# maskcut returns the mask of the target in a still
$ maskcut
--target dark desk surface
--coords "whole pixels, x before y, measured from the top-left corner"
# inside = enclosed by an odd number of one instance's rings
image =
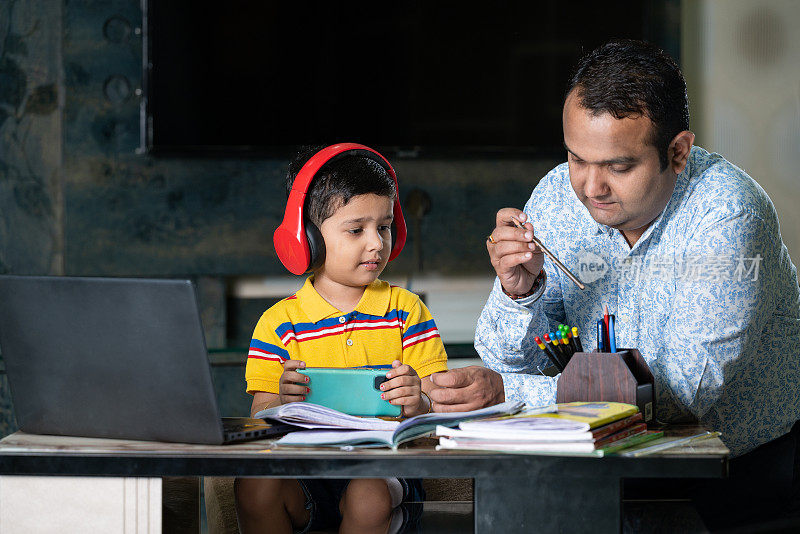
[[[269,440],[217,446],[37,435],[18,432],[0,440],[0,475],[40,475],[161,476],[244,476],[346,478],[399,476],[421,478],[471,478],[475,480],[474,501],[475,532],[607,532],[621,532],[621,489],[623,478],[721,478],[727,475],[728,450],[718,437],[640,457],[589,457],[433,450],[437,440],[424,438],[396,451],[384,448],[343,451],[334,449],[278,448]],[[695,434],[699,428],[673,427],[670,432]]]
[[[387,476],[473,478],[493,473],[526,473],[529,477],[544,472],[579,475],[589,469],[594,476],[637,477],[721,477],[726,476],[728,451],[719,438],[711,438],[692,445],[680,446],[638,458],[613,457],[595,458],[569,456],[433,450],[436,440],[423,438],[395,451],[386,448],[349,450],[314,448],[275,448],[272,439],[220,446],[25,434],[18,432],[0,440],[0,474],[83,474],[117,476],[231,476],[235,475],[266,476]],[[678,427],[672,432],[692,432],[687,427]]]

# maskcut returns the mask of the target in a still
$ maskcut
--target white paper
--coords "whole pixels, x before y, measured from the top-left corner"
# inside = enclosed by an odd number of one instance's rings
[[[580,441],[594,443],[593,434],[589,431],[523,431],[507,430],[507,428],[479,428],[459,429],[437,426],[436,431],[436,436],[443,436],[460,439],[502,441],[513,443],[547,443]]]
[[[313,431],[297,431],[289,433],[276,442],[277,445],[296,446],[325,446],[348,445],[361,445],[380,444],[384,446],[392,446],[393,431],[363,430],[315,430]]]
[[[310,428],[333,428],[367,430],[384,430],[393,431],[400,424],[396,421],[388,421],[376,418],[372,418],[352,416],[320,405],[306,402],[293,402],[257,412],[254,417],[273,420]]]
[[[566,453],[591,453],[596,452],[592,443],[580,442],[542,443],[514,443],[498,441],[480,440],[462,440],[455,438],[441,437],[437,448],[446,450],[451,449],[508,452],[528,452],[532,453],[541,452]]]

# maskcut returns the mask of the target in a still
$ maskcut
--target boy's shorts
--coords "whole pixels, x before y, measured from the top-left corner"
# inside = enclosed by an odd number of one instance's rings
[[[308,524],[298,533],[303,534],[313,531],[335,528],[340,525],[342,518],[339,508],[339,504],[348,486],[350,479],[297,479],[306,497],[305,507],[310,511],[310,518]],[[396,509],[403,514],[402,526],[396,532],[415,532],[419,525],[425,493],[420,479],[408,479],[398,478],[403,493],[401,503]]]

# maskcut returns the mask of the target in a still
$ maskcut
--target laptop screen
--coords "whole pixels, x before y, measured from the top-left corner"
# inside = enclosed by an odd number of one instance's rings
[[[0,348],[6,367],[18,424],[21,430],[32,433],[203,443],[222,443],[222,429],[193,284],[186,280],[56,277],[0,276]]]

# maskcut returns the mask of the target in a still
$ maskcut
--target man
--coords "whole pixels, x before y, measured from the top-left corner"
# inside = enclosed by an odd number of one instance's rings
[[[476,329],[475,347],[488,368],[474,367],[433,375],[432,382],[441,388],[430,393],[437,411],[470,409],[512,398],[537,405],[555,402],[556,378],[540,374],[548,362],[532,339],[563,323],[580,328],[587,351],[595,348],[595,325],[606,304],[616,316],[617,347],[637,347],[654,373],[658,420],[666,422],[697,421],[720,432],[734,458],[776,441],[780,450],[794,450],[793,424],[800,418],[800,299],[796,271],[782,242],[776,212],[766,193],[746,174],[720,156],[692,146],[685,81],[679,69],[665,53],[649,44],[633,41],[613,41],[582,57],[568,86],[563,109],[564,142],[568,160],[541,179],[524,209],[502,208],[486,244],[497,277]],[[533,233],[587,284],[582,292],[545,257],[532,241]],[[777,468],[791,475],[793,456],[786,452]],[[515,227],[513,219],[524,223],[525,231]]]

